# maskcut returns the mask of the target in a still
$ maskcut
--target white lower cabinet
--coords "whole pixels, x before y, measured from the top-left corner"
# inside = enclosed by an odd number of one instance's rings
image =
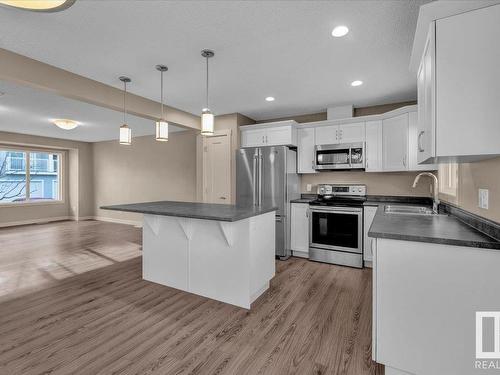
[[[375,342],[371,345],[375,361],[391,369],[390,374],[441,375],[445,374],[462,375],[489,373],[488,371],[474,369],[476,358],[476,312],[497,310],[500,305],[500,295],[497,290],[500,283],[500,252],[496,250],[430,243],[377,238],[374,249],[373,274],[373,335]],[[493,344],[493,332],[489,344]]]
[[[296,256],[308,258],[309,254],[309,204],[305,203],[291,203],[291,250],[293,251],[293,255]]]
[[[363,228],[364,226],[364,235],[363,250],[364,254],[363,258],[364,262],[372,262],[373,258],[373,253],[374,243],[375,239],[368,236],[369,229],[372,223],[378,208],[377,206],[364,206],[364,213],[363,217],[364,223]]]

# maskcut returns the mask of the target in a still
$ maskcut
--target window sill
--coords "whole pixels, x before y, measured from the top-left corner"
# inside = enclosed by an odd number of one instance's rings
[[[22,202],[0,203],[0,208],[7,207],[11,208],[14,207],[36,206],[53,205],[61,205],[65,204],[65,200],[59,200],[57,201],[42,201]]]

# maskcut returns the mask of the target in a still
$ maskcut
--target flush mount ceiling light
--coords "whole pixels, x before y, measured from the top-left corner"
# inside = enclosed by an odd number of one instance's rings
[[[348,27],[347,27],[343,25],[339,25],[341,26],[336,26],[332,31],[332,36],[337,37],[341,37],[346,35],[349,31]]]
[[[3,5],[24,10],[40,12],[56,12],[64,10],[68,8],[73,5],[76,0],[0,0],[0,5]]]
[[[356,80],[352,82],[351,85],[351,86],[355,87],[357,86],[361,86],[363,83],[364,82],[360,80]]]
[[[74,129],[79,125],[77,121],[66,119],[56,119],[52,121],[55,125],[62,129],[66,130],[70,130]]]
[[[275,100],[275,98],[271,96],[269,96],[265,98],[266,101],[271,102]]]
[[[213,135],[214,131],[214,116],[211,112],[209,108],[209,73],[208,60],[214,56],[214,51],[206,49],[201,51],[202,58],[203,56],[206,60],[206,105],[202,112],[202,124],[201,135]]]
[[[123,76],[119,77],[119,78],[121,82],[122,81],[124,85],[123,96],[123,124],[124,125],[120,126],[119,133],[119,143],[123,145],[130,145],[131,143],[131,130],[126,123],[126,101],[127,87],[127,83],[131,83],[131,79],[127,77]]]
[[[159,121],[156,121],[155,128],[156,126],[156,133],[155,131],[157,141],[168,141],[168,122],[164,121],[164,115],[163,92],[163,73],[168,70],[168,67],[164,65],[156,65],[156,69],[161,73],[161,96],[160,94],[161,100],[161,116]]]

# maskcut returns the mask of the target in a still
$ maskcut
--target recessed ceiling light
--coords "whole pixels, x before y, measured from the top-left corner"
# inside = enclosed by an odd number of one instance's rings
[[[43,12],[55,12],[60,11],[66,9],[72,5],[76,0],[18,0],[0,0],[0,5],[3,5],[15,8],[32,11]]]
[[[73,120],[65,119],[56,119],[52,121],[55,125],[62,129],[67,130],[71,130],[75,128],[79,125],[79,123]]]
[[[335,27],[332,32],[332,36],[337,37],[341,37],[346,35],[349,31],[348,27],[344,26],[345,25],[341,25]]]
[[[265,98],[266,101],[271,102],[275,100],[275,98],[271,96],[269,96]]]
[[[359,86],[363,84],[363,81],[359,80],[356,80],[352,82],[351,85],[352,86],[354,87]]]

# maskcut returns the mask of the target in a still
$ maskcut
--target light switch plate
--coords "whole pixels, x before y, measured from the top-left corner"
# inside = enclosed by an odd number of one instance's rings
[[[487,189],[480,189],[478,190],[479,194],[479,205],[478,203],[479,208],[488,209],[489,201],[489,190]]]

